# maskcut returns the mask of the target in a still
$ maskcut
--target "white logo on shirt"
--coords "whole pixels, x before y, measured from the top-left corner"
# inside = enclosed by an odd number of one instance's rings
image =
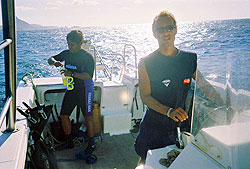
[[[163,80],[162,83],[167,87],[168,87],[171,81],[170,79],[165,79],[167,80]]]

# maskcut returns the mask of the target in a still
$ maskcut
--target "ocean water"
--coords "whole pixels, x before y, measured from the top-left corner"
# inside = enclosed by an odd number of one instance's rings
[[[241,90],[250,91],[250,29],[250,19],[242,19],[240,20],[228,20],[214,21],[192,22],[186,22],[178,23],[178,32],[176,36],[176,46],[180,49],[198,53],[198,68],[206,78],[224,84],[229,82],[235,90]],[[19,82],[24,74],[28,72],[34,73],[36,77],[47,77],[60,76],[58,68],[52,67],[47,64],[47,59],[67,48],[67,44],[65,38],[70,29],[55,29],[53,30],[19,31],[17,31],[17,82]],[[132,44],[136,49],[138,60],[156,50],[158,46],[157,42],[152,33],[151,24],[138,24],[134,25],[125,25],[105,27],[92,27],[80,28],[84,33],[85,39],[90,39],[110,67],[117,53],[123,54],[123,50],[124,44]],[[3,51],[0,51],[0,111],[4,104],[5,93],[4,72],[4,62]],[[129,49],[127,54],[128,58],[128,67],[132,69],[134,67],[133,62],[133,51]],[[1,33],[0,39],[3,38]]]

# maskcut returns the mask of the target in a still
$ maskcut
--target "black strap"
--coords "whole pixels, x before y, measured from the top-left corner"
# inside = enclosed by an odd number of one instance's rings
[[[136,97],[137,95],[137,88],[138,84],[136,84],[135,87],[135,92],[132,100],[132,104],[131,108],[132,118],[134,114],[133,109],[134,105],[134,101],[136,103],[136,107],[138,111],[138,106]]]
[[[34,162],[33,158],[31,157],[33,156],[31,156],[29,151],[27,151],[27,154],[33,167],[35,168],[33,169],[38,169],[35,163]]]
[[[139,110],[137,98],[137,92],[139,87],[138,82],[135,86],[135,91],[134,96],[132,102],[131,113],[132,111],[132,118],[133,116],[133,111],[134,101],[136,105],[136,109]],[[143,113],[145,111],[145,107],[143,102],[142,101]]]
[[[56,103],[54,107],[55,107],[55,110],[58,120],[60,120],[60,118],[59,114],[57,110]]]
[[[138,106],[137,96],[138,84],[136,84],[135,87],[135,93],[134,97],[137,110],[139,109]]]
[[[184,126],[187,132],[191,132],[191,118],[189,118],[184,122]],[[188,116],[188,117],[192,117],[192,111],[193,103],[194,95],[192,95],[190,101],[191,99],[189,109],[187,110]]]
[[[77,104],[77,108],[76,119],[77,124],[79,122],[80,112],[80,108]]]
[[[53,110],[51,114],[52,114],[53,121],[56,122],[55,115],[54,117],[54,113]],[[56,110],[56,103],[54,106]]]

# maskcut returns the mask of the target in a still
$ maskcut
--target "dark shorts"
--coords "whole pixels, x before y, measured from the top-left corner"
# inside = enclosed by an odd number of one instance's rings
[[[75,107],[78,106],[80,107],[85,117],[86,116],[92,116],[93,114],[93,105],[94,91],[94,87],[93,85],[89,85],[81,88],[76,88],[72,90],[66,90],[62,103],[62,106],[60,114],[63,115],[68,115],[70,116]]]
[[[176,131],[167,131],[163,128],[160,130],[155,129],[147,127],[146,126],[142,124],[140,127],[139,133],[135,141],[135,150],[140,157],[144,160],[146,159],[148,149],[149,150],[151,150],[165,147],[169,145],[175,144],[177,133]]]

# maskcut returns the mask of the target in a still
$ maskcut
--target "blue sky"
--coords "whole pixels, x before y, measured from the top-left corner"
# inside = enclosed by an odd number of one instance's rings
[[[16,0],[16,15],[21,19],[33,24],[37,24],[49,26],[97,26],[124,24],[132,24],[151,23],[153,19],[160,11],[164,9],[168,10],[175,15],[177,21],[189,21],[212,20],[231,19],[250,18],[250,0]]]

